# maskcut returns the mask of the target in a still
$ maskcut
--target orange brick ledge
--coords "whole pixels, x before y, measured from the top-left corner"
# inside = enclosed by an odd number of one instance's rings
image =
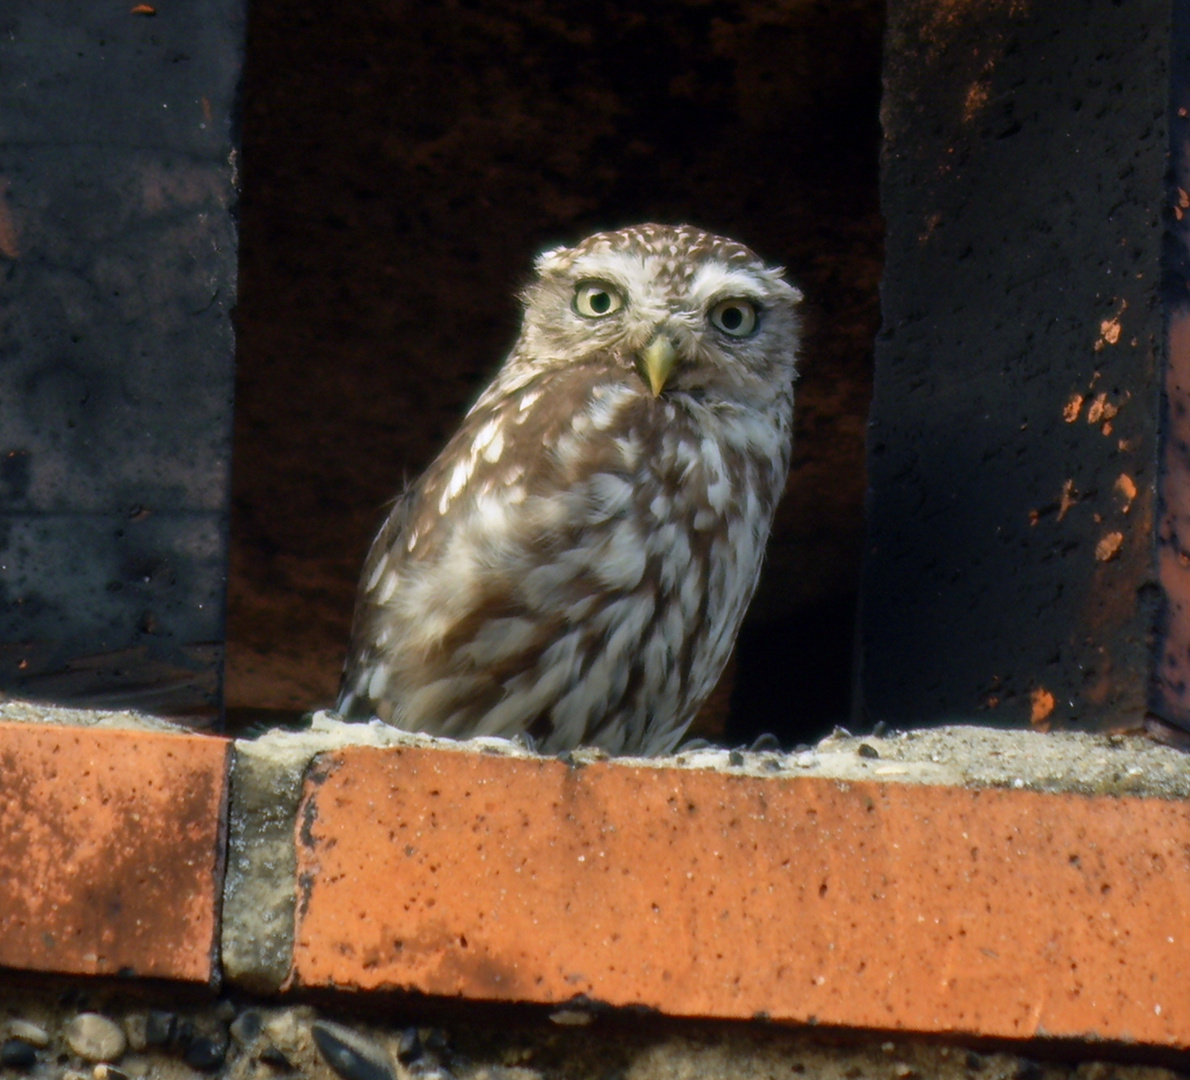
[[[211,983],[221,978],[254,991],[280,988],[405,989],[466,999],[560,1004],[578,997],[683,1016],[768,1019],[851,1028],[1009,1039],[1059,1038],[1190,1050],[1190,762],[1166,750],[1136,750],[1125,761],[1107,740],[1076,765],[1060,739],[1023,734],[978,787],[918,744],[914,763],[897,740],[873,740],[880,758],[845,740],[816,755],[712,770],[703,755],[661,763],[592,761],[579,767],[551,759],[447,748],[364,726],[241,746],[230,810],[234,874],[223,877],[231,744],[186,734],[0,722],[0,967],[91,975],[132,975]],[[1047,772],[1013,781],[1018,764],[1048,756]],[[1082,784],[1082,795],[1028,788],[1050,784]],[[1120,794],[1137,784],[1162,797]],[[214,959],[221,932],[226,966]],[[344,739],[396,745],[340,745]]]
[[[1017,1039],[1061,1036],[1190,1048],[1190,811],[1179,801],[790,776],[733,776],[714,771],[601,763],[575,769],[555,760],[502,758],[429,749],[355,747],[321,756],[310,775],[299,819],[299,903],[291,986],[403,989],[478,999],[559,1003],[580,995],[613,1005],[642,1005],[676,1015],[743,1018]]]
[[[227,740],[176,733],[0,722],[0,967],[84,975],[132,975],[209,983],[217,981],[217,915],[222,884],[224,823],[231,744]]]

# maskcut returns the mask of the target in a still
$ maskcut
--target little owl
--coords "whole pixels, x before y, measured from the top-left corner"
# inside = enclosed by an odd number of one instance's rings
[[[338,708],[347,719],[379,718],[398,727],[451,737],[530,735],[543,753],[594,745],[614,754],[664,754],[673,749],[721,675],[758,577],[768,533],[789,466],[799,292],[743,245],[692,227],[646,225],[592,235],[573,248],[550,249],[536,260],[537,277],[525,291],[523,328],[512,352],[441,454],[398,501],[371,547],[363,572]]]

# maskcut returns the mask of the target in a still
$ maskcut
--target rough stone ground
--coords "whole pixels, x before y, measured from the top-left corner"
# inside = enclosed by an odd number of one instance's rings
[[[196,1080],[215,1075],[234,1080],[280,1080],[292,1076],[317,1080],[707,1080],[1035,1080],[1175,1080],[1181,1074],[1165,1067],[1098,1060],[1062,1061],[1059,1047],[1051,1059],[1039,1061],[1008,1052],[902,1038],[850,1038],[757,1025],[680,1023],[648,1018],[609,1017],[568,1010],[553,1012],[472,1009],[466,1019],[444,1015],[430,1018],[422,1007],[393,1000],[367,1022],[310,1004],[281,1005],[232,995],[205,1001],[168,988],[139,994],[116,985],[48,983],[0,987],[0,1077],[47,1080]],[[84,1012],[96,1014],[120,1028],[127,1048],[102,1062],[79,1054],[68,1039],[68,1025]]]

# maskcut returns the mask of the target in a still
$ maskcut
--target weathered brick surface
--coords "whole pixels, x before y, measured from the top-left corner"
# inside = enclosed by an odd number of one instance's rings
[[[1061,1037],[1190,1049],[1190,937],[1190,821],[1183,760],[1170,750],[1126,750],[1104,738],[1081,748],[1091,795],[910,781],[945,774],[947,762],[902,740],[877,741],[881,758],[856,754],[857,739],[822,748],[805,763],[772,760],[773,773],[609,762],[572,767],[558,761],[405,744],[337,747],[313,759],[293,826],[297,898],[290,988],[401,989],[480,1000],[561,1003],[580,996],[618,1006],[639,1005],[677,1016],[771,1019],[861,1029],[1020,1039]],[[230,744],[182,734],[0,723],[0,968],[213,982]],[[1053,740],[1025,734],[1003,752],[1046,758]],[[1068,775],[1055,757],[1022,783]],[[273,857],[251,863],[251,874],[286,877]],[[1118,794],[1132,778],[1162,798]]]
[[[222,875],[222,823],[226,800],[230,743],[216,738],[152,732],[0,723],[0,967],[78,974],[127,974],[210,983],[215,976],[215,946]]]
[[[1183,6],[1158,0],[1090,0],[1079,7],[1006,1],[943,5],[929,0],[897,0],[890,4],[883,108],[882,207],[889,227],[869,443],[869,539],[862,590],[863,707],[870,718],[905,726],[979,718],[982,723],[1099,730],[1141,726],[1149,708],[1190,729],[1190,576],[1186,572],[1185,502],[1176,480],[1187,468],[1182,416],[1190,406],[1176,323],[1185,309],[1188,238],[1184,212],[1186,119],[1169,108],[1190,106],[1190,66]]]
[[[641,1005],[680,1015],[751,1017],[857,1027],[1004,1037],[1079,1036],[1190,1048],[1190,934],[1190,811],[1179,801],[783,776],[759,778],[700,770],[600,764],[575,769],[555,760],[513,759],[421,749],[354,747],[321,756],[309,776],[297,824],[299,897],[292,986],[368,989],[409,988],[432,994],[552,1003],[582,995],[616,1005]]]

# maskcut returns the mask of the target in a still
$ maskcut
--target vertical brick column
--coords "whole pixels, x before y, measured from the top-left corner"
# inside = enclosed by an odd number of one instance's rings
[[[1190,216],[1190,6],[1173,2],[1171,53],[1170,167],[1174,183],[1167,204],[1167,228],[1164,303],[1168,334],[1164,381],[1165,399],[1163,417],[1166,425],[1161,454],[1161,514],[1158,525],[1158,571],[1163,597],[1153,706],[1161,715],[1176,719],[1180,728],[1190,727]]]
[[[203,0],[187,4],[66,2],[47,7],[29,6],[6,10],[0,39],[0,397],[0,691],[65,702],[123,703],[169,713],[210,713],[218,703],[222,650],[233,368],[231,313],[236,293],[235,154],[232,113],[242,56],[244,0]]]
[[[1039,728],[1138,725],[1150,707],[1180,726],[1190,726],[1186,684],[1190,586],[1185,414],[1190,381],[1184,214],[1190,211],[1189,182],[1168,183],[1170,147],[1183,173],[1188,69],[1183,29],[1172,26],[1169,0],[1087,0],[1075,6],[996,0],[971,6],[892,0],[887,48],[882,197],[889,233],[869,451],[869,541],[861,596],[862,706],[870,718],[905,723],[971,719]]]

